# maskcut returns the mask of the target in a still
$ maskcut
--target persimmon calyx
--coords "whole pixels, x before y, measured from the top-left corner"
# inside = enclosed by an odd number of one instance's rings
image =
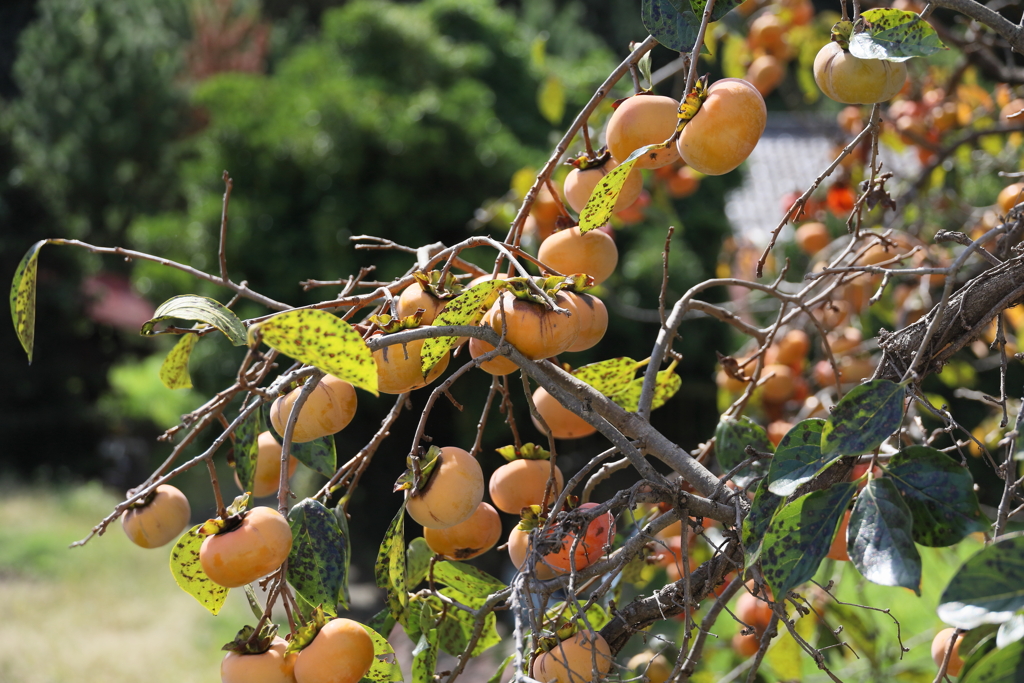
[[[546,518],[540,505],[532,505],[521,509],[521,519],[517,527],[520,531],[529,532],[542,526]]]
[[[566,164],[580,170],[586,170],[601,167],[611,159],[611,154],[607,147],[603,147],[595,153],[591,155],[584,151],[579,156],[566,160]]]
[[[442,282],[441,271],[435,270],[427,272],[416,272],[412,275],[417,281],[422,289],[440,299],[451,299],[462,293],[464,287],[450,272],[446,273]]]
[[[318,605],[313,611],[308,621],[296,629],[286,649],[286,653],[296,652],[300,651],[312,642],[329,620],[323,610],[322,605]]]
[[[849,49],[849,41],[855,29],[855,24],[851,21],[839,21],[831,28],[831,40],[837,43],[844,51]],[[861,22],[861,28],[863,31],[863,22]]]
[[[394,492],[409,490],[411,495],[415,495],[426,488],[438,464],[442,449],[436,446],[431,446],[424,457],[410,455],[407,459],[408,468],[398,479],[394,487]]]
[[[397,317],[384,313],[368,317],[368,321],[375,325],[385,334],[390,334],[409,329],[413,329],[420,326],[420,322],[425,311],[422,309],[418,309],[415,313],[405,317]]]
[[[509,462],[513,462],[518,459],[531,460],[550,460],[550,452],[538,445],[531,443],[525,443],[518,449],[513,445],[504,446],[496,449],[499,454]]]
[[[254,626],[246,625],[238,632],[233,640],[223,646],[221,650],[243,654],[262,654],[268,651],[276,638],[278,625],[268,622],[262,626],[258,633]]]
[[[203,523],[195,532],[198,536],[204,537],[226,533],[234,530],[240,526],[247,513],[246,507],[249,500],[249,493],[242,493],[226,510],[227,516],[223,518],[212,518]]]
[[[705,74],[698,78],[693,88],[680,103],[677,114],[678,118],[678,122],[676,130],[676,137],[682,131],[685,126],[699,111],[703,103],[708,98],[708,74]]]

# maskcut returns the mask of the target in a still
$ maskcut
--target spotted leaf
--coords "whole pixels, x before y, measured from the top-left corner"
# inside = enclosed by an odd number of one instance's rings
[[[343,534],[333,513],[321,503],[311,498],[305,498],[289,510],[288,519],[292,531],[293,541],[287,564],[287,581],[309,604],[322,606],[326,613],[333,616],[337,614],[336,605],[343,586],[347,581],[347,564],[345,560],[345,547],[350,540]]]
[[[213,582],[205,573],[200,563],[199,552],[205,537],[196,534],[202,525],[196,525],[182,535],[172,549],[170,557],[170,570],[177,584],[214,615],[218,614],[225,601],[229,589]]]
[[[847,538],[848,553],[853,564],[864,577],[876,584],[909,588],[920,596],[922,562],[912,537],[913,520],[910,510],[899,494],[897,487],[887,478],[877,478],[870,481],[859,495],[854,505],[848,526]]]
[[[879,59],[901,63],[914,57],[923,57],[939,51],[947,49],[932,26],[917,14],[913,12],[884,8],[864,10],[855,24],[849,45],[849,50],[852,55],[861,59]]]
[[[193,386],[188,369],[188,365],[191,353],[199,338],[197,334],[184,334],[166,356],[159,371],[159,377],[164,386],[170,389],[187,389]]]
[[[576,368],[571,374],[603,394],[610,397],[626,389],[631,382],[639,366],[635,360],[627,357],[617,357],[593,363]]]
[[[970,471],[937,449],[920,446],[911,446],[902,450],[893,457],[886,469],[912,513],[914,542],[931,547],[943,547],[955,544],[970,533],[986,529],[987,523],[980,509]]]
[[[742,522],[742,541],[745,553],[745,566],[749,566],[756,562],[760,555],[764,536],[775,513],[784,499],[770,492],[767,481],[763,479],[758,485],[749,512]]]
[[[235,314],[218,302],[210,298],[193,295],[179,295],[166,301],[158,307],[152,318],[142,325],[140,335],[151,336],[157,323],[171,319],[178,319],[201,322],[213,326],[222,332],[234,346],[243,346],[247,343],[245,327]]]
[[[337,456],[335,440],[333,435],[329,435],[303,443],[292,443],[292,455],[304,465],[317,472],[327,477],[331,477],[337,469]]]
[[[12,318],[17,336],[23,347],[31,364],[33,357],[35,317],[36,313],[36,289],[39,249],[49,241],[41,240],[32,245],[22,259],[15,271],[10,292],[10,302]]]
[[[488,280],[474,286],[448,302],[433,321],[432,326],[457,326],[478,324],[489,307],[493,304],[501,290],[507,287],[505,280]],[[458,341],[458,337],[445,336],[425,340],[421,350],[421,369],[425,378],[430,371]]]
[[[840,483],[829,488],[807,494],[783,506],[774,516],[765,535],[760,556],[762,571],[775,596],[782,598],[793,588],[813,577],[823,558],[827,555],[838,525],[851,499],[856,491],[856,485],[849,483]]]
[[[898,428],[902,421],[904,396],[905,392],[904,386],[887,380],[874,380],[858,386],[845,395],[833,409],[822,430],[821,450],[823,455],[837,457],[859,455],[873,452]]]
[[[434,683],[434,671],[437,663],[439,635],[437,628],[421,632],[418,642],[413,651],[412,674],[412,683]]]
[[[978,660],[976,664],[959,679],[963,683],[1018,683],[1024,680],[1024,641],[1018,641],[1004,648],[991,651]]]
[[[729,419],[721,421],[716,429],[715,453],[720,465],[725,473],[730,471],[748,458],[745,450],[748,445],[759,452],[774,453],[774,447],[763,428],[745,415],[737,419]],[[763,475],[767,469],[768,464],[757,460],[734,475],[733,479],[739,486],[745,486],[759,476]]]
[[[839,456],[829,457],[823,456],[821,450],[821,433],[826,420],[815,418],[804,420],[793,426],[781,440],[776,450],[768,471],[769,490],[776,495],[785,497],[793,494],[799,486],[814,478],[825,465],[835,460]]]
[[[249,329],[249,344],[254,345],[259,338],[269,346],[298,361],[317,368],[346,381],[377,396],[377,370],[370,351],[358,331],[345,321],[332,314],[317,309],[297,309],[277,315]]]
[[[362,680],[374,683],[399,683],[404,680],[395,652],[385,637],[369,626],[362,624],[362,626],[372,640],[374,648],[374,659],[371,667]]]
[[[258,435],[264,431],[262,411],[258,408],[251,412],[239,424],[234,433],[234,444],[233,453],[236,473],[243,490],[248,492],[252,491],[259,451],[258,440]]]
[[[1016,611],[1024,608],[1024,534],[1018,533],[987,546],[965,562],[953,577],[941,596],[937,616],[952,626],[967,629],[972,629],[983,624],[999,624],[1010,620]]]
[[[723,17],[730,11],[741,4],[743,0],[717,0],[712,10],[710,21],[717,21]],[[708,0],[690,0],[690,6],[695,16],[701,18],[707,5]]]
[[[665,149],[666,145],[659,143],[641,148],[633,152],[618,166],[599,181],[579,216],[579,227],[581,234],[605,225],[611,217],[616,202],[629,174],[640,157],[649,151]]]
[[[656,376],[655,390],[651,406],[652,410],[659,408],[675,395],[681,387],[682,381],[673,367],[658,372]],[[611,400],[628,412],[636,412],[639,408],[639,404],[644,378],[640,377],[631,381],[625,389],[611,396]]]
[[[404,536],[404,525],[405,507],[404,502],[390,525],[380,546],[375,565],[375,578],[377,586],[387,591],[387,604],[393,617],[400,622],[405,622],[408,605],[406,554]]]
[[[664,46],[672,51],[690,53],[696,44],[701,20],[690,7],[690,3],[685,0],[643,0],[641,17],[645,28]]]
[[[491,594],[504,589],[506,585],[499,580],[471,565],[459,562],[445,561],[435,563],[433,576],[435,581],[442,583],[466,595],[476,598],[485,598]]]

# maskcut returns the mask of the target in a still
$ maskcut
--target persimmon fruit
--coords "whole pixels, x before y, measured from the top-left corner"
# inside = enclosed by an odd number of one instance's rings
[[[292,437],[293,443],[304,443],[342,430],[350,423],[355,414],[358,402],[354,387],[349,383],[331,375],[325,375],[307,397],[297,418]],[[270,420],[275,431],[282,437],[293,406],[302,388],[298,387],[286,395],[275,399],[270,410]]]
[[[143,506],[130,508],[124,512],[121,519],[123,529],[130,540],[138,546],[149,549],[160,547],[178,538],[189,524],[191,512],[188,500],[180,490],[171,485],[161,484],[155,488],[155,493],[149,503]]]
[[[846,511],[838,526],[837,530],[828,552],[827,557],[838,561],[851,561],[848,553],[847,536],[848,527],[851,511]]]
[[[611,159],[603,164],[585,169],[574,169],[567,174],[564,182],[563,189],[566,200],[570,207],[578,213],[582,211],[599,182],[609,173],[619,166],[619,162]],[[613,207],[613,211],[620,211],[629,207],[636,201],[643,189],[643,179],[639,170],[635,168],[630,171],[625,180]]]
[[[731,640],[731,645],[734,651],[741,657],[746,659],[755,656],[759,650],[760,646],[760,637],[756,634],[748,634],[736,633]]]
[[[1006,214],[1016,205],[1024,200],[1024,182],[1017,182],[1009,185],[1003,188],[998,195],[997,204],[1002,214]]]
[[[776,57],[770,54],[764,54],[753,60],[748,68],[746,78],[762,96],[766,96],[774,90],[782,81],[785,75],[785,68],[782,62]]]
[[[648,650],[637,654],[628,661],[627,668],[638,674],[643,674],[646,676],[648,683],[664,683],[668,680],[673,668],[671,662],[662,654],[653,652]]]
[[[481,502],[475,511],[466,520],[445,529],[424,528],[423,537],[430,549],[450,560],[461,561],[471,559],[480,555],[494,547],[501,536],[501,520],[496,510],[489,503]]]
[[[416,522],[427,528],[444,529],[456,525],[470,517],[477,509],[483,497],[484,483],[482,470],[477,459],[465,450],[455,447],[442,447],[431,477],[420,491],[407,497],[407,511]]]
[[[269,431],[265,431],[257,437],[258,452],[255,472],[252,484],[252,495],[257,498],[271,495],[279,490],[280,482],[280,464],[281,446]],[[289,456],[289,460],[287,473],[289,478],[293,475],[298,465],[298,460],[293,456]],[[244,490],[236,469],[235,476],[235,481],[240,490]]]
[[[590,294],[565,291],[566,296],[574,303],[579,321],[579,333],[575,342],[565,352],[577,352],[593,348],[604,336],[608,327],[608,312],[604,303],[598,298]]]
[[[530,548],[530,534],[516,526],[510,533],[507,543],[508,552],[513,565],[519,572],[526,569],[528,555]],[[564,572],[549,566],[543,558],[538,558],[534,566],[534,575],[540,580],[548,580]]]
[[[503,465],[493,472],[489,480],[489,492],[494,505],[503,512],[519,515],[524,507],[542,504],[552,466],[549,460],[516,459]],[[560,469],[554,466],[554,480],[548,503],[552,502],[558,496],[564,484],[564,477]]]
[[[503,322],[501,308],[503,308],[506,327],[505,339],[530,360],[540,360],[557,355],[565,351],[574,344],[579,334],[579,317],[571,300],[565,293],[559,292],[553,297],[558,306],[570,311],[571,315],[560,314],[541,304],[516,298],[511,292],[504,292],[485,316],[496,333],[501,335]]]
[[[767,120],[767,110],[762,96],[753,85],[743,79],[725,78],[712,83],[708,89],[708,95],[698,111],[682,130],[677,142],[677,148],[683,160],[692,168],[707,175],[722,175],[738,167],[752,152],[765,128]]]
[[[776,358],[776,363],[793,366],[802,362],[807,356],[810,349],[810,339],[806,332],[800,329],[793,329],[786,332],[778,343],[778,350]]]
[[[594,670],[595,662],[599,675],[607,674],[611,669],[613,662],[610,649],[607,643],[599,633],[591,631],[581,631],[562,641],[550,651],[543,653],[534,660],[533,677],[546,683],[578,683],[595,680]]]
[[[816,83],[825,95],[838,102],[848,104],[873,104],[888,101],[898,94],[907,78],[906,64],[874,59],[861,59],[854,56],[835,42],[830,42],[821,48],[814,60],[813,71]]]
[[[805,254],[810,255],[816,254],[830,244],[832,240],[831,235],[828,229],[823,223],[817,222],[810,222],[802,225],[795,231],[795,240],[797,245]]]
[[[537,411],[544,420],[554,437],[558,439],[573,439],[582,438],[595,433],[598,429],[587,422],[582,418],[563,406],[543,387],[539,387],[533,394],[533,398]],[[531,415],[531,419],[537,429],[543,433],[543,429],[535,417]]]
[[[221,683],[296,683],[294,668],[297,653],[285,653],[288,644],[286,640],[280,637],[275,637],[269,649],[262,654],[244,654],[236,652],[228,652],[221,662]]]
[[[933,639],[931,647],[931,652],[933,660],[937,666],[940,666],[945,657],[950,642],[956,629],[952,628],[947,628],[939,631]],[[963,639],[963,633],[956,638],[952,647],[952,651],[947,668],[947,673],[952,676],[958,676],[963,666],[964,662],[959,653],[961,643]]]
[[[200,562],[204,571],[211,580],[222,586],[230,588],[240,587],[264,576],[276,569],[287,559],[292,545],[292,534],[287,520],[276,510],[262,505],[248,511],[238,526],[226,532],[207,536],[200,549]]]
[[[421,365],[421,351],[426,339],[419,339],[402,344],[397,344],[378,349],[372,355],[376,365],[378,380],[378,391],[387,394],[401,394],[421,388],[431,383],[445,371],[449,361],[449,353],[432,367],[425,378],[422,372]]]
[[[743,589],[737,602],[736,611],[737,618],[746,625],[754,628],[756,632],[761,633],[767,628],[771,620],[773,613],[771,605],[761,597],[758,597]]]
[[[562,539],[562,546],[559,551],[546,555],[544,560],[557,570],[569,571],[574,564],[577,571],[582,569],[597,561],[604,553],[605,546],[609,545],[614,537],[615,529],[614,516],[609,512],[592,519],[584,532],[583,538],[575,545],[576,534],[572,532],[566,534]],[[582,510],[597,507],[597,503],[584,503],[578,509]],[[576,548],[572,550],[574,543]]]
[[[294,670],[296,683],[358,683],[370,669],[374,660],[374,643],[361,624],[350,619],[338,618],[330,621],[321,629],[312,642],[299,652],[295,662]]]
[[[486,372],[492,375],[499,376],[507,375],[519,368],[511,359],[499,354],[492,359],[481,363],[479,367]],[[469,351],[472,358],[476,358],[489,352],[494,350],[494,347],[486,341],[474,338],[471,338],[469,342]]]
[[[421,282],[417,281],[403,289],[396,305],[398,316],[404,318],[413,315],[418,309],[423,311],[420,320],[421,325],[430,325],[443,308],[447,301],[436,296],[422,287]]]
[[[538,251],[538,259],[555,270],[566,275],[578,273],[585,273],[593,277],[595,285],[602,283],[613,273],[618,262],[618,251],[613,239],[602,231],[594,230],[582,234],[578,226],[554,233],[542,243]]]
[[[607,145],[614,159],[621,163],[627,159],[635,150],[653,144],[665,142],[673,135],[677,122],[678,102],[673,98],[654,95],[635,95],[620,103],[609,119],[606,131]],[[674,163],[679,157],[678,151],[671,145],[664,149],[649,151],[634,162],[634,169],[654,169]]]

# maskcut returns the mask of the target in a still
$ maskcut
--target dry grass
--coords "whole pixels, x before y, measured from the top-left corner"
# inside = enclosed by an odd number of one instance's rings
[[[94,486],[55,490],[0,484],[0,679],[6,683],[118,683],[122,682],[212,683],[219,680],[220,647],[245,623],[254,621],[241,591],[232,591],[220,616],[214,617],[177,587],[168,569],[169,547],[147,551],[133,546],[118,527],[80,549],[68,550],[68,544],[79,538],[117,502],[113,496]]]

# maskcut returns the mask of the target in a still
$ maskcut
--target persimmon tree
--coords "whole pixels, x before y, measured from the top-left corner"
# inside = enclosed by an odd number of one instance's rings
[[[956,227],[941,222],[929,192],[966,182],[937,172],[968,174],[971,145],[997,136],[1007,166],[1018,165],[1024,144],[1024,100],[1014,99],[1012,85],[1024,83],[1020,67],[984,61],[997,48],[1024,53],[1024,29],[972,0],[937,0],[919,13],[904,9],[845,7],[814,46],[810,3],[644,0],[642,13],[650,33],[596,89],[536,175],[503,239],[479,235],[453,245],[400,245],[377,236],[354,236],[355,248],[414,254],[406,275],[385,283],[368,281],[369,269],[333,283],[340,295],[309,306],[292,307],[231,279],[226,250],[231,179],[226,174],[216,273],[130,249],[55,238],[34,244],[15,274],[10,296],[14,328],[32,361],[37,263],[44,245],[74,246],[96,254],[155,262],[226,289],[228,302],[183,293],[164,302],[140,333],[179,336],[159,373],[168,389],[190,386],[188,357],[205,336],[222,335],[244,352],[234,381],[167,432],[168,458],[78,544],[103,534],[120,517],[133,540],[147,547],[175,538],[170,569],[181,587],[216,615],[230,587],[244,587],[257,619],[226,646],[224,680],[240,680],[250,670],[304,683],[403,680],[386,637],[399,625],[415,643],[411,681],[457,680],[470,660],[498,644],[498,614],[512,627],[511,651],[493,680],[510,667],[516,681],[683,680],[722,673],[713,642],[725,622],[740,660],[725,679],[790,679],[768,655],[792,646],[832,681],[852,677],[846,653],[874,646],[857,628],[856,608],[891,615],[900,659],[907,650],[895,608],[842,603],[822,564],[847,561],[867,582],[922,592],[922,547],[948,547],[981,533],[985,546],[954,575],[940,601],[938,617],[954,628],[931,647],[938,666],[921,677],[958,675],[971,682],[1020,680],[1024,654],[1024,537],[1010,533],[1024,503],[1018,442],[1024,406],[1008,386],[1024,294],[1024,197],[1009,192],[991,212]],[[597,287],[619,261],[612,230],[641,209],[637,182],[666,183],[672,192],[693,191],[702,174],[730,173],[750,154],[765,127],[764,95],[782,79],[767,76],[766,57],[839,102],[864,103],[839,115],[851,138],[811,185],[791,199],[763,251],[740,242],[717,276],[667,302],[668,246],[656,338],[646,359],[623,358],[599,342],[610,321]],[[349,506],[360,480],[406,407],[409,391],[429,392],[394,493],[406,500],[380,544],[374,573],[387,607],[365,626],[340,617],[348,607],[349,524],[364,513]],[[720,423],[699,448],[687,452],[654,427],[650,417],[681,388],[673,343],[696,314],[717,319],[743,341],[720,355]],[[967,348],[985,354],[988,340],[1000,374],[999,395],[970,394],[993,410],[995,425],[983,435],[968,431],[925,385]],[[432,410],[467,373],[493,374],[474,444],[430,444]],[[709,80],[697,56],[712,37],[719,46],[737,40],[724,17],[745,27],[750,80]],[[332,435],[348,426],[361,401],[385,400],[380,394],[398,395],[376,434],[352,458],[340,463]],[[172,479],[196,467],[208,468],[219,515],[188,530],[188,501],[165,502]],[[521,517],[506,546],[517,572],[509,585],[465,562],[496,544],[497,512],[482,500],[487,489],[498,508]],[[500,404],[513,442],[500,453],[510,462],[486,484],[479,464],[481,433]],[[907,60],[924,62],[945,48],[980,40],[941,89],[926,66],[922,82],[906,82]],[[666,70],[686,75],[681,101],[654,94],[649,53],[657,43],[681,54]],[[576,472],[559,467],[559,441],[597,433],[607,445]],[[920,178],[897,178],[880,163],[879,146],[911,145],[922,159]],[[637,91],[608,116],[605,147],[594,149],[599,106],[619,80],[631,75]],[[310,497],[295,502],[288,486],[295,460],[328,480]],[[507,405],[525,402],[546,444],[524,443]],[[228,502],[213,463],[227,451],[244,494]],[[639,480],[600,502],[589,500],[598,484],[629,468]],[[972,22],[964,32],[930,16],[935,6],[954,10]],[[570,150],[573,157],[566,207],[553,178]],[[629,642],[649,638],[659,652],[617,662]],[[203,453],[182,462],[182,453],[203,431],[217,434]],[[593,346],[607,359],[572,369],[571,353]],[[243,321],[231,310],[244,297],[268,313]],[[973,59],[1003,82],[963,81]],[[406,539],[405,513],[429,531],[425,539]],[[683,622],[676,639],[649,629],[675,617]],[[712,288],[728,288],[734,300],[725,305],[702,300]],[[276,491],[277,509],[252,505],[252,496]],[[453,668],[437,671],[439,650],[457,657]],[[990,519],[979,505],[979,495],[998,502]],[[974,482],[980,467],[988,472],[989,492]],[[876,332],[877,355],[866,344],[864,331]],[[275,634],[287,624],[287,646]]]

